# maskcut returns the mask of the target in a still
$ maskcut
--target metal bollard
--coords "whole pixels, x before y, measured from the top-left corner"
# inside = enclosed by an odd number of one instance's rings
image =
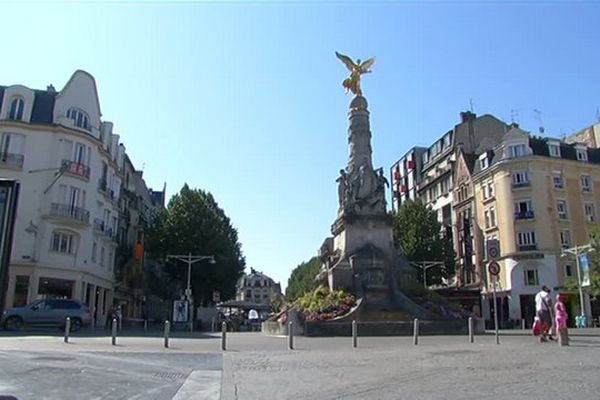
[[[215,319],[213,316],[211,323],[211,332],[215,332]]]
[[[291,350],[295,349],[294,348],[293,337],[293,323],[291,320],[288,324],[288,348]]]
[[[357,325],[356,320],[353,320],[352,323],[352,332],[353,344],[353,348],[357,348]]]
[[[117,320],[115,317],[112,321],[112,345],[116,345],[116,340],[118,325]]]
[[[170,323],[167,319],[164,323],[164,346],[165,348],[169,348],[169,343],[170,327]]]
[[[67,317],[66,320],[65,325],[64,338],[64,342],[67,343],[69,342],[69,338],[71,322],[70,317]]]
[[[418,345],[419,326],[419,321],[416,317],[414,320],[413,335],[413,343],[414,345]]]
[[[526,326],[525,319],[521,319],[521,329],[524,330],[526,329]]]
[[[468,329],[469,341],[470,343],[474,343],[474,332],[473,323],[473,319],[474,318],[470,317],[468,319]]]
[[[222,333],[222,337],[221,346],[223,351],[227,350],[226,349],[226,342],[227,326],[226,322],[222,322],[221,329]]]
[[[148,321],[146,318],[144,321],[144,331],[146,332],[148,328]]]

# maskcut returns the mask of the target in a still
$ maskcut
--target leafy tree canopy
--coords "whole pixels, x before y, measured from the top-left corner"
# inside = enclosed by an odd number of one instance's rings
[[[288,284],[286,288],[286,299],[290,302],[292,302],[306,293],[310,292],[318,286],[318,282],[314,281],[320,269],[321,265],[319,258],[317,257],[313,257],[307,262],[303,262],[296,267],[292,272],[290,277],[288,280]]]
[[[427,284],[438,284],[442,282],[442,278],[449,278],[454,274],[455,268],[454,254],[451,235],[442,232],[442,224],[438,221],[436,212],[419,201],[406,201],[394,216],[394,238],[396,245],[411,262],[428,261],[437,261],[444,262],[444,267],[427,269]],[[422,269],[417,268],[420,276],[422,281]]]
[[[214,255],[216,263],[211,265],[207,260],[192,264],[191,286],[196,304],[212,302],[212,291],[220,290],[222,300],[235,297],[236,282],[243,273],[245,262],[236,230],[210,193],[199,189],[190,189],[186,183],[179,193],[173,196],[164,210],[157,214],[147,235],[147,247],[151,255],[161,260],[166,260],[167,255]],[[171,259],[162,263],[161,276],[169,296],[176,297],[187,285],[188,263]]]

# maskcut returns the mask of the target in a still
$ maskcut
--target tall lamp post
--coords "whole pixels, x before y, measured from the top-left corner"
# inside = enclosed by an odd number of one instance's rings
[[[445,266],[444,262],[436,261],[422,261],[418,262],[412,262],[410,263],[417,267],[422,269],[423,273],[423,281],[425,289],[427,289],[426,274],[427,269],[438,266]]]
[[[185,291],[185,295],[188,301],[189,306],[188,313],[188,318],[190,322],[190,332],[194,331],[193,330],[193,305],[192,300],[191,277],[191,272],[192,264],[199,262],[203,260],[208,260],[210,264],[215,264],[216,262],[213,255],[208,256],[204,255],[192,255],[191,252],[186,255],[168,255],[166,260],[174,259],[188,263],[187,287]]]
[[[584,254],[586,254],[594,250],[590,244],[581,246],[577,246],[570,248],[562,250],[561,256],[565,256],[568,254],[575,256],[577,275],[580,302],[581,316],[584,317],[584,321],[586,320],[586,311],[584,299],[583,295],[582,278],[580,268],[580,262],[579,257]],[[584,322],[585,326],[588,322]]]

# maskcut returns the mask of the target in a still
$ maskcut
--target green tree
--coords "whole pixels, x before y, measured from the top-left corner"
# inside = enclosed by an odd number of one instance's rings
[[[313,257],[307,262],[303,262],[296,267],[292,272],[290,277],[288,280],[288,284],[286,288],[286,299],[290,302],[292,302],[306,293],[311,291],[318,286],[318,282],[314,281],[319,272],[321,265],[320,261],[318,257]]]
[[[447,234],[438,220],[436,212],[419,201],[406,201],[394,216],[394,239],[396,245],[411,262],[430,261],[439,261],[444,263],[443,267],[427,269],[427,284],[438,284],[442,282],[442,278],[449,278],[455,274],[455,259],[451,235]],[[421,280],[422,282],[422,269],[417,268]]]
[[[220,291],[222,299],[234,298],[236,284],[243,272],[245,264],[237,234],[229,219],[210,193],[199,189],[191,190],[186,183],[179,193],[172,197],[167,207],[156,215],[148,231],[146,241],[148,250],[152,256],[160,260],[165,260],[168,254],[185,255],[189,253],[193,255],[214,255],[216,263],[211,265],[208,261],[201,261],[192,265],[191,283],[195,304],[208,303],[212,301],[212,293],[216,290]],[[175,260],[162,261],[160,272],[160,280],[162,280],[162,297],[176,297],[187,285],[188,264]],[[153,277],[154,286],[156,286],[156,277]]]

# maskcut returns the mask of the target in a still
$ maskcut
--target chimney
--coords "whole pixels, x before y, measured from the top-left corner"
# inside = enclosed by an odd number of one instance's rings
[[[56,93],[56,91],[53,85],[51,84],[47,86],[47,92],[52,93]]]
[[[464,111],[466,112],[461,112],[460,115],[461,123],[464,123],[475,119],[476,118],[476,114],[472,112],[468,111]]]
[[[510,124],[510,128],[519,128],[519,124],[515,122],[513,122]]]

